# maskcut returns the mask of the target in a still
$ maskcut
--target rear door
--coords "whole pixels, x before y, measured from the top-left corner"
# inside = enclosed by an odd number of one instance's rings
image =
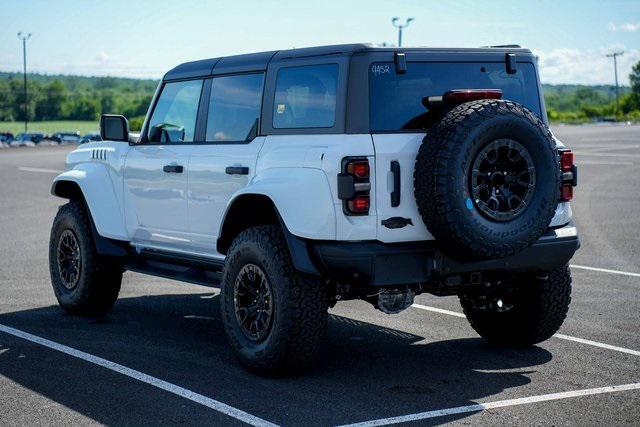
[[[535,66],[529,62],[519,63],[515,73],[508,73],[503,62],[447,62],[408,62],[406,73],[396,73],[394,64],[390,61],[370,64],[369,75],[370,127],[376,154],[376,207],[378,216],[377,239],[386,242],[414,241],[432,239],[418,212],[414,194],[413,177],[416,155],[428,130],[436,124],[441,116],[440,112],[430,110],[423,102],[423,97],[440,96],[452,89],[502,89],[504,99],[512,100],[522,104],[542,117]],[[385,220],[397,217],[412,221],[399,229],[385,226]]]
[[[375,164],[376,172],[376,208],[378,220],[377,225],[377,239],[384,242],[396,242],[432,239],[418,212],[413,191],[413,174],[416,156],[425,134],[421,133],[403,133],[401,134],[376,134],[372,135],[376,156]],[[393,218],[399,218],[412,221],[400,229],[383,225],[384,221]]]
[[[255,170],[258,154],[266,138],[258,135],[260,114],[264,82],[264,73],[259,72],[214,77],[206,82],[204,96],[208,102],[203,102],[206,120],[205,142],[194,147],[190,154],[189,165],[189,192],[188,196],[189,228],[193,250],[205,254],[215,253],[220,226],[228,204],[235,193],[247,185],[255,174]]]
[[[141,143],[134,146],[127,155],[124,168],[125,216],[127,220],[127,227],[134,243],[150,246],[173,248],[188,248],[191,244],[188,227],[187,195],[188,183],[188,163],[195,136],[196,120],[203,81],[202,79],[166,83],[162,89],[150,120],[148,133]]]

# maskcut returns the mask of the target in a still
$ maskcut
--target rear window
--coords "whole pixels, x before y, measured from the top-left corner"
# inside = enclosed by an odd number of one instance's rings
[[[337,63],[312,66],[290,67],[280,69],[277,76],[276,89],[274,102],[273,123],[273,128],[329,128],[334,126],[335,120],[338,67]]]
[[[249,141],[257,135],[262,97],[263,73],[257,74],[234,75],[214,78],[212,82],[211,96],[209,106],[206,136],[206,141],[235,142]]]
[[[411,131],[418,131],[427,129],[435,123],[435,114],[422,104],[422,98],[430,96],[440,96],[452,89],[501,89],[503,93],[502,98],[520,103],[541,117],[541,112],[535,68],[532,63],[519,63],[516,74],[507,74],[504,63],[408,63],[406,74],[397,74],[393,63],[376,63],[371,65],[369,73],[370,93],[370,127],[372,132]]]

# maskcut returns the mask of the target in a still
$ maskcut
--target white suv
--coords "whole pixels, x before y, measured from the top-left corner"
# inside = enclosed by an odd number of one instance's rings
[[[88,142],[67,155],[67,171],[54,178],[51,193],[69,200],[56,215],[50,239],[50,273],[56,297],[66,311],[86,315],[104,314],[116,301],[124,269],[221,288],[221,316],[232,347],[243,364],[255,372],[270,374],[300,370],[309,364],[322,342],[329,307],[340,300],[362,299],[386,313],[397,313],[411,305],[416,294],[458,295],[468,319],[479,334],[492,341],[510,345],[530,345],[549,338],[562,325],[570,302],[571,280],[567,263],[579,246],[569,204],[578,174],[571,154],[549,132],[534,56],[529,50],[514,46],[472,49],[380,48],[360,44],[309,48],[216,58],[182,64],[167,73],[159,84],[139,137],[131,136],[124,116],[102,115],[101,142]]]

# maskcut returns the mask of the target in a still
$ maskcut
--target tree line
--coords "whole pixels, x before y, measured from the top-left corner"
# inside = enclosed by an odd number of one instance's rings
[[[543,85],[543,90],[547,112],[550,120],[567,122],[578,121],[587,121],[599,119],[624,120],[640,120],[640,61],[633,68],[629,76],[630,86],[624,86],[619,88],[619,105],[617,109],[616,105],[615,86],[611,85],[597,85],[593,86],[579,85]]]
[[[102,113],[116,113],[123,114],[132,119],[138,118],[145,115],[158,81],[108,77],[55,76],[28,74],[28,117],[30,121],[67,120],[97,120]],[[0,121],[23,121],[25,117],[23,75],[18,73],[0,73]]]
[[[150,80],[110,77],[56,76],[29,74],[28,79],[28,116],[30,121],[65,120],[97,120],[102,113],[112,113],[123,114],[129,118],[131,122],[141,124],[158,82]],[[640,61],[632,69],[630,76],[630,87],[620,87],[619,107],[616,112],[615,87],[611,85],[588,86],[582,85],[543,85],[543,89],[548,116],[553,121],[586,121],[605,118],[621,120],[640,120]],[[0,121],[21,121],[25,120],[23,82],[21,73],[0,73]]]

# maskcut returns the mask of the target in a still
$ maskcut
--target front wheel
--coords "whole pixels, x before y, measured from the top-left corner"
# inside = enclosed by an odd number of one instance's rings
[[[525,275],[512,278],[513,283],[505,283],[505,292],[489,296],[461,295],[460,300],[464,312],[473,329],[484,338],[493,343],[511,346],[529,346],[546,340],[558,331],[566,317],[571,299],[571,273],[567,265],[543,275]]]
[[[82,201],[75,200],[68,203],[60,208],[54,220],[51,232],[49,248],[49,266],[52,286],[56,297],[61,307],[69,313],[88,316],[100,316],[107,312],[115,302],[118,296],[121,284],[123,270],[119,265],[98,254],[95,248],[89,215]]]
[[[221,311],[224,328],[233,349],[242,364],[252,371],[265,375],[275,375],[297,372],[309,366],[322,343],[326,329],[328,304],[323,283],[319,279],[298,273],[293,267],[286,242],[279,226],[266,225],[248,229],[240,233],[233,242],[229,250],[222,278],[221,295]]]

